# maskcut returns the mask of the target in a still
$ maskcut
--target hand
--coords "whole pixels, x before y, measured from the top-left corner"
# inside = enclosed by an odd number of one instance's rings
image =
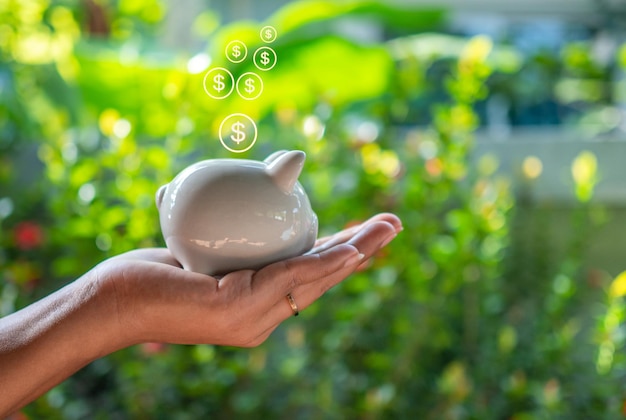
[[[380,214],[360,225],[319,240],[314,248],[306,255],[275,263],[257,271],[245,270],[231,273],[219,279],[183,270],[166,249],[148,249],[132,251],[106,260],[80,278],[39,301],[0,319],[0,388],[3,393],[0,403],[0,419],[39,396],[93,360],[132,344],[149,341],[177,343],[207,343],[220,345],[253,346],[261,344],[281,322],[294,314],[286,296],[291,293],[300,311],[305,309],[328,290],[360,267],[402,229],[400,220],[392,214]]]
[[[220,279],[183,270],[167,249],[145,249],[128,252],[105,261],[95,269],[100,281],[111,285],[114,291],[120,335],[125,345],[149,341],[176,343],[203,343],[247,347],[261,344],[281,322],[293,315],[293,311],[286,297],[290,293],[300,311],[304,310],[328,290],[365,265],[370,257],[394,238],[402,228],[400,220],[394,215],[385,213],[375,216],[362,224],[318,240],[312,250],[305,255],[272,264],[257,271],[245,270],[229,273]]]

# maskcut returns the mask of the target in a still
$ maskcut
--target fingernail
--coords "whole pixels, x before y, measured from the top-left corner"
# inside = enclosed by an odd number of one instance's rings
[[[353,265],[361,261],[366,256],[362,253],[358,253],[358,254],[351,255],[346,261],[344,265],[344,266],[348,266]]]
[[[382,243],[381,248],[384,247],[390,243],[397,235],[397,233],[393,232],[390,236],[386,238],[384,242]]]

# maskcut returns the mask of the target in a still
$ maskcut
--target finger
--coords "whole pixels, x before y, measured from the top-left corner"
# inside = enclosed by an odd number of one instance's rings
[[[355,272],[359,272],[367,270],[372,264],[372,260],[371,258],[369,259],[365,259],[359,264],[355,270]]]
[[[340,243],[347,242],[351,237],[370,224],[378,222],[386,222],[393,226],[394,230],[398,233],[403,230],[402,223],[400,219],[395,215],[391,213],[381,213],[374,216],[361,224],[341,231],[333,235],[321,238],[317,241],[314,248],[308,253],[313,253],[322,251]]]
[[[253,312],[251,317],[255,323],[255,330],[260,334],[275,327],[292,313],[282,311],[284,305],[291,309],[286,300],[279,303],[292,290],[306,284],[316,283],[325,279],[335,279],[334,274],[348,266],[347,271],[339,277],[344,277],[350,273],[361,258],[358,250],[352,245],[342,244],[318,254],[301,256],[272,264],[252,274],[248,288],[244,293],[250,298],[244,306]],[[220,282],[220,289],[222,286],[222,282],[226,281],[225,288],[231,281],[236,288],[238,283],[235,275],[227,275]]]
[[[328,290],[349,276],[365,259],[370,257],[393,238],[396,234],[393,226],[385,222],[377,222],[369,225],[352,238],[352,244],[342,244],[319,254],[300,257],[270,266],[256,273],[255,279],[257,292],[249,294],[258,302],[264,302],[266,298],[260,296],[259,289],[265,289],[265,293],[271,293],[273,297],[268,296],[270,307],[256,308],[254,317],[256,333],[247,345],[254,346],[262,343],[280,323],[295,313],[286,295],[290,292],[299,311],[304,310]],[[354,253],[354,246],[361,247],[364,252]],[[285,277],[291,280],[286,281],[280,277]]]
[[[273,311],[278,299],[286,296],[289,291],[304,284],[314,282],[331,275],[342,268],[348,263],[359,259],[359,252],[354,246],[343,244],[324,252],[312,255],[306,255],[274,263],[256,272],[249,270],[245,270],[227,274],[219,282],[219,289],[224,293],[230,293],[238,299],[246,301],[240,305],[248,310],[248,316],[257,323],[256,330],[260,332],[277,325],[278,322],[274,320],[269,323],[263,323],[266,314]]]
[[[355,247],[364,255],[364,261],[375,255],[380,249],[386,245],[398,235],[393,225],[385,221],[377,221],[366,226],[351,239],[346,243]]]
[[[365,221],[349,227],[342,230],[332,235],[325,236],[318,239],[315,243],[315,247],[328,243],[329,241],[333,241],[337,243],[337,237],[340,236],[350,236],[350,237],[356,233],[363,228],[363,227],[367,222],[374,221],[380,218],[382,214],[378,214]]]
[[[352,235],[362,228],[363,223],[359,223],[361,224],[354,225],[344,229],[331,235],[328,235],[324,237],[318,238],[315,243],[314,247],[318,247],[326,244],[330,241],[332,241],[340,235]]]
[[[284,296],[291,290],[305,284],[319,280],[341,269],[348,263],[359,258],[359,250],[353,245],[341,244],[319,253],[305,255],[272,264],[258,271],[255,275],[251,286],[255,293],[271,293],[273,297],[280,295]]]
[[[307,253],[317,253],[330,248],[339,244],[346,242],[360,230],[362,229],[363,224],[351,227],[338,232],[332,235],[321,238],[316,241],[315,246]]]
[[[280,297],[278,301],[274,303],[273,307],[269,310],[261,314],[256,318],[258,335],[253,338],[246,346],[255,346],[260,344],[284,321],[288,318],[295,315],[295,313],[286,295]],[[316,295],[321,296],[319,287],[312,282],[298,288],[298,293],[291,293],[297,308],[298,313],[310,305],[302,306],[300,302],[301,300],[300,296],[309,295]],[[350,264],[327,277],[334,284],[338,283],[352,273],[354,269]]]
[[[276,295],[277,299],[276,311],[268,312],[269,324],[280,322],[293,314],[293,310],[285,296],[290,292],[298,307],[299,311],[304,310],[331,288],[335,286],[356,270],[361,264],[377,252],[397,235],[394,226],[386,222],[375,222],[368,225],[358,233],[346,244],[339,245],[335,248],[351,245],[360,251],[358,258],[352,258],[339,268],[313,282],[301,282],[290,289],[288,284],[286,289],[282,290]],[[293,270],[299,270],[304,268],[296,265],[289,267]],[[310,270],[319,270],[322,268],[306,267]],[[318,264],[323,264],[324,260],[320,260]],[[321,255],[330,251],[324,251]]]
[[[398,216],[392,213],[379,213],[371,218],[366,222],[386,222],[392,225],[396,233],[402,232],[403,228],[402,222]]]

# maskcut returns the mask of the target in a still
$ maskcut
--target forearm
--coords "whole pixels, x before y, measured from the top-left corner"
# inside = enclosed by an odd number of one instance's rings
[[[53,294],[15,313],[0,319],[0,412],[1,418],[27,404],[59,383],[90,362],[125,345],[118,333],[116,300],[110,298],[113,293],[106,290],[109,286],[98,280],[93,271]]]

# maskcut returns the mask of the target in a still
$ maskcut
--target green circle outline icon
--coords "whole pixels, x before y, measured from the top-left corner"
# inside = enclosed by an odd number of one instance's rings
[[[277,29],[272,26],[268,25],[263,27],[260,31],[260,38],[266,43],[272,43],[277,37]],[[264,35],[268,33],[270,33],[273,35],[271,39],[267,39]]]
[[[247,56],[248,52],[248,51],[247,47],[245,43],[239,40],[234,40],[230,42],[226,46],[225,50],[225,54],[228,60],[236,64],[241,62],[244,61]],[[240,59],[235,58],[235,59],[231,58],[230,49],[231,51],[231,45],[233,44],[240,45],[243,49],[243,53]]]
[[[239,77],[236,83],[236,88],[237,92],[242,99],[247,100],[254,100],[258,98],[261,94],[263,90],[264,86],[261,77],[257,73],[251,72],[246,72]],[[242,93],[240,89],[240,85],[245,76],[246,80],[247,79],[252,76],[257,79],[259,84],[258,92],[255,96],[251,97],[247,96]]]
[[[277,61],[277,55],[275,51],[271,48],[266,46],[263,46],[256,50],[253,57],[253,61],[255,65],[259,70],[264,71],[268,71],[270,70],[276,65]],[[270,67],[265,67],[261,65],[259,65],[258,60],[258,56],[262,54],[262,52],[266,52],[264,51],[269,51],[273,57],[273,62]]]
[[[204,77],[203,82],[203,86],[205,93],[209,96],[214,99],[219,99],[217,100],[223,99],[229,96],[234,89],[235,85],[235,81],[233,76],[231,72],[227,69],[222,67],[214,67],[207,72]],[[217,95],[213,95],[207,87],[206,83],[209,75],[218,71],[225,72],[229,76],[230,80],[230,88],[225,94],[221,96]]]
[[[254,145],[258,137],[258,132],[257,127],[252,118],[245,114],[241,113],[235,113],[226,117],[221,123],[219,129],[219,138],[222,145],[228,150],[234,153],[242,153],[251,149]],[[226,143],[223,137],[223,131],[225,124],[232,118],[243,118],[249,121],[253,130],[254,135],[252,140],[250,144],[243,149],[240,150],[229,147]]]

